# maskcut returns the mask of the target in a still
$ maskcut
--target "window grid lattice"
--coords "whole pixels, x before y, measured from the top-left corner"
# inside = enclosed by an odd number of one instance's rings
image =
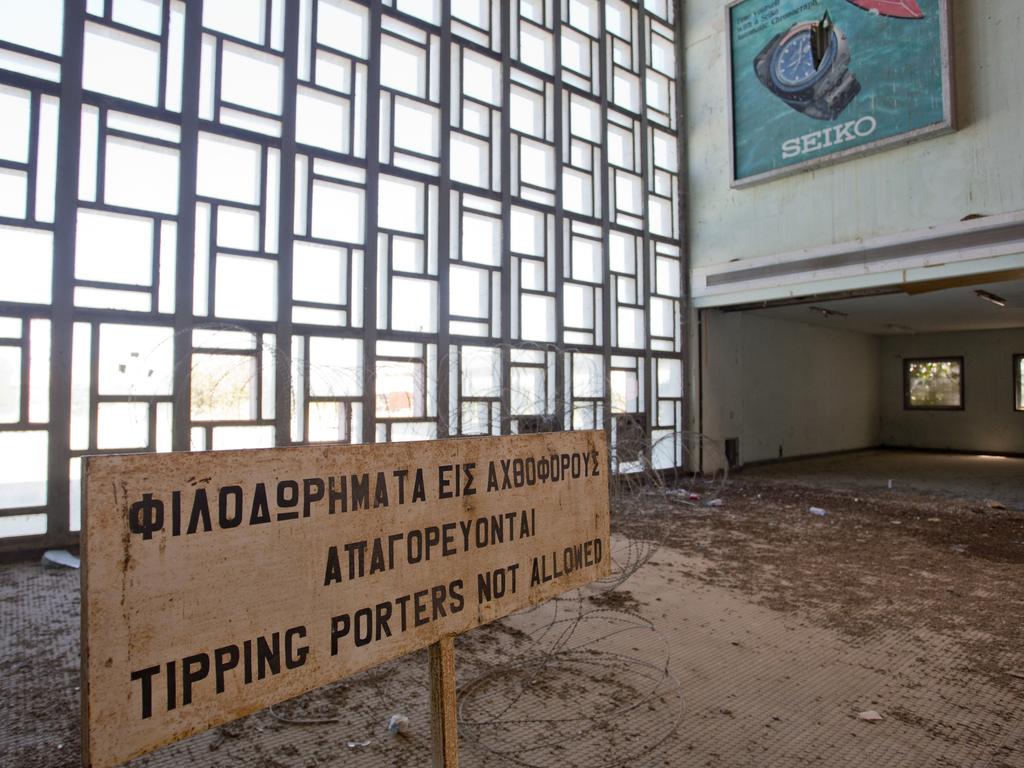
[[[0,286],[0,451],[16,457],[0,477],[0,538],[19,534],[18,542],[71,543],[79,526],[82,458],[94,453],[255,447],[324,441],[363,442],[604,427],[660,468],[681,465],[684,413],[678,128],[675,4],[664,0],[365,1],[359,0],[89,0],[83,4],[38,0],[0,27],[0,253],[6,277]]]

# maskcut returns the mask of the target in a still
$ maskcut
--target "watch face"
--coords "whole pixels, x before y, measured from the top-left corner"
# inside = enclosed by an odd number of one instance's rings
[[[812,50],[810,25],[792,32],[782,40],[772,56],[770,71],[773,82],[780,90],[791,91],[803,89],[825,74],[835,59],[838,41],[833,31],[832,38],[819,67],[815,68]]]

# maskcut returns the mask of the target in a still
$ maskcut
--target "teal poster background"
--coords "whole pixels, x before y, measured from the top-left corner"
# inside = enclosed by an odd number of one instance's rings
[[[863,9],[849,0],[745,0],[730,6],[728,32],[731,37],[731,59],[734,172],[735,181],[788,168],[929,127],[950,127],[952,117],[946,113],[943,64],[944,0],[916,0],[925,18],[915,19],[889,17]],[[755,60],[761,56],[763,72],[769,70],[765,50],[777,35],[787,33],[795,24],[820,21],[826,12],[846,39],[849,61],[847,68],[861,88],[833,119],[820,119],[795,109],[767,86],[755,70]],[[842,105],[844,97],[832,95]]]

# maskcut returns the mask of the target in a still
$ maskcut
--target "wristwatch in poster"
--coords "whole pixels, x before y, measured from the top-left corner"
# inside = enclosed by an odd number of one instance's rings
[[[823,52],[816,50],[815,36],[820,40],[824,22],[805,22],[797,24],[773,38],[754,59],[754,69],[759,80],[771,91],[796,111],[818,120],[835,120],[861,90],[860,84],[848,68],[851,60],[850,46],[846,37],[834,24],[828,23],[825,32]]]

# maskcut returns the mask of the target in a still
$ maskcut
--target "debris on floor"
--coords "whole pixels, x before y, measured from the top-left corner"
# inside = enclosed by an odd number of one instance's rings
[[[971,512],[997,493],[989,489],[968,499],[915,493],[884,491],[886,472],[868,489],[733,477],[722,487],[659,494],[647,487],[620,495],[613,518],[615,562],[647,564],[615,591],[586,592],[582,619],[561,599],[460,636],[458,646],[465,705],[459,717],[464,763],[478,768],[635,766],[750,765],[783,766],[842,768],[865,762],[911,768],[963,765],[1020,766],[1024,748],[1024,651],[1011,607],[1024,603],[1024,504],[999,494],[1013,511]],[[429,705],[425,650],[339,685],[328,686],[130,762],[127,768],[216,768],[231,765],[324,767],[343,761],[348,768],[427,764]],[[78,764],[78,574],[67,568],[43,569],[37,561],[0,565],[0,671],[0,763],[26,768],[75,768]],[[383,731],[398,714],[411,719],[398,736]],[[857,727],[864,704],[879,716]],[[720,510],[703,509],[705,500],[723,499]],[[827,511],[827,520],[808,513],[812,505]]]
[[[873,710],[869,710],[858,713],[858,718],[870,722],[874,722],[881,721],[883,718],[877,711]]]
[[[76,569],[80,569],[80,559],[66,550],[47,550],[43,555],[41,559],[41,565],[45,567],[50,567],[54,568],[61,567]]]
[[[813,506],[809,508],[809,513],[821,517],[828,515],[827,510],[819,507]]]
[[[386,727],[389,733],[396,735],[403,732],[409,724],[409,718],[401,714],[392,714],[387,722]]]

